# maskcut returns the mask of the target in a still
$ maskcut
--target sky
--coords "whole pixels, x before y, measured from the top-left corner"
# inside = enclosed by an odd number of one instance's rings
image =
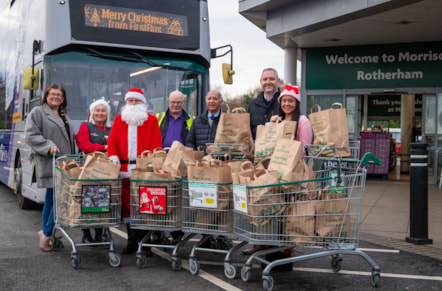
[[[235,72],[232,85],[224,85],[222,75],[222,63],[230,63],[230,55],[211,60],[210,77],[210,89],[215,89],[220,90],[225,97],[234,97],[248,92],[252,89],[259,87],[259,81],[261,73],[264,68],[271,67],[275,68],[283,80],[283,67],[284,54],[283,50],[266,38],[265,32],[257,27],[237,12],[239,8],[238,0],[208,0],[211,41],[211,48],[218,47],[229,44],[233,46],[233,68]]]

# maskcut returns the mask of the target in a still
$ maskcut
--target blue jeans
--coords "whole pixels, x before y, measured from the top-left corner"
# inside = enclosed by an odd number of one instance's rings
[[[45,195],[45,200],[42,212],[43,232],[48,237],[52,236],[53,228],[54,228],[54,224],[53,199],[53,188],[47,188],[46,197]]]

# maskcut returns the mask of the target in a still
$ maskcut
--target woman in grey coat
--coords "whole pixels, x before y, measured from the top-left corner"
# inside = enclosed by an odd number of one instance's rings
[[[32,177],[36,179],[38,188],[47,188],[44,205],[42,213],[43,229],[38,232],[39,246],[42,251],[51,251],[50,240],[54,227],[53,206],[53,181],[52,156],[58,154],[73,154],[75,150],[74,137],[74,132],[70,121],[65,112],[67,105],[65,89],[61,86],[56,84],[51,84],[45,90],[41,105],[33,109],[27,118],[25,128],[25,141],[31,148]]]

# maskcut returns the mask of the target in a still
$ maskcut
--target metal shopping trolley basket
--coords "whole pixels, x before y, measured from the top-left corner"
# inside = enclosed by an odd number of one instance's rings
[[[53,245],[59,245],[55,234],[58,229],[70,243],[72,247],[71,258],[71,263],[74,268],[79,268],[81,263],[81,259],[77,251],[77,247],[88,246],[104,246],[109,248],[109,264],[113,267],[119,267],[121,263],[120,256],[114,252],[114,244],[109,227],[119,225],[121,217],[121,179],[77,179],[80,173],[83,160],[83,156],[61,156],[54,160],[54,193],[55,197],[54,202],[54,217],[55,225],[52,237]],[[102,226],[105,241],[93,243],[75,243],[66,230],[70,228],[96,228]]]
[[[146,256],[142,251],[142,247],[157,247],[174,249],[171,255],[172,269],[176,271],[180,270],[182,265],[181,259],[178,255],[178,248],[191,238],[188,235],[175,245],[171,245],[168,239],[164,238],[159,241],[148,241],[154,231],[180,231],[182,227],[182,210],[181,206],[182,200],[182,183],[181,179],[172,180],[153,180],[131,179],[130,205],[131,219],[131,228],[144,230],[148,231],[139,244],[138,250],[136,254],[137,261],[136,262],[138,268],[142,268],[146,267],[147,261]]]
[[[255,259],[266,266],[262,274],[263,286],[264,290],[272,290],[274,286],[273,278],[269,273],[274,267],[306,260],[330,256],[332,269],[337,272],[341,269],[342,255],[357,255],[363,258],[372,268],[371,282],[373,286],[378,286],[380,278],[380,268],[368,255],[361,251],[356,249],[359,242],[359,233],[367,169],[363,167],[342,167],[338,170],[334,167],[322,167],[314,171],[315,179],[286,183],[251,187],[247,186],[235,185],[238,189],[235,193],[242,198],[242,210],[237,208],[234,212],[234,232],[239,238],[254,244],[274,246],[255,253],[249,257],[241,271],[241,276],[244,281],[249,281],[252,277],[252,263]],[[313,253],[280,259],[271,262],[261,257],[272,253],[291,249],[295,247],[312,247],[309,251]],[[316,157],[304,157],[308,163]],[[255,197],[257,193],[261,193],[261,201]],[[326,250],[314,252],[322,247]],[[363,162],[367,161],[366,157]]]
[[[199,264],[196,255],[197,251],[225,254],[224,261],[224,273],[227,278],[232,279],[236,277],[236,269],[231,260],[232,253],[247,243],[245,242],[232,246],[231,241],[237,237],[233,233],[233,210],[232,183],[199,182],[183,180],[183,231],[195,234],[200,234],[204,236],[198,243],[194,245],[189,256],[189,267],[192,274],[198,274],[199,270]],[[204,247],[207,245],[211,247]]]

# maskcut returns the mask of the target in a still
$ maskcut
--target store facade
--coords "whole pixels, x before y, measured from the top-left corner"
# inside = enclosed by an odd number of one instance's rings
[[[409,146],[411,142],[422,141],[428,144],[429,156],[429,183],[436,183],[440,176],[442,161],[439,157],[442,152],[442,42],[422,42],[415,43],[309,48],[301,49],[302,77],[302,91],[307,101],[302,109],[308,113],[313,105],[319,104],[321,108],[328,108],[334,103],[342,103],[347,110],[349,134],[351,139],[357,139],[363,131],[371,128],[375,124],[381,124],[386,131],[392,122],[400,125],[400,137],[401,151],[400,158],[401,172],[407,173],[409,168]]]

